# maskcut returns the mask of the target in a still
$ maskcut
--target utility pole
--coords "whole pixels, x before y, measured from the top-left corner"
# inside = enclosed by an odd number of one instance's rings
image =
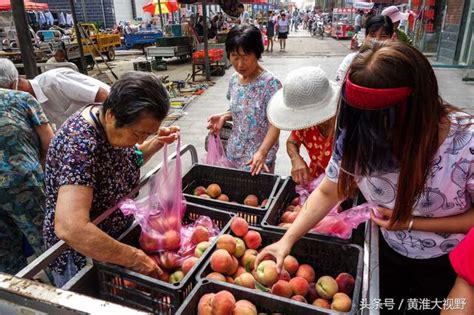
[[[204,47],[205,60],[204,64],[206,75],[206,80],[210,82],[210,66],[209,59],[208,42],[208,38],[207,11],[207,7],[206,0],[202,0],[203,15],[204,23],[203,27]]]
[[[33,47],[32,40],[26,15],[25,8],[23,0],[11,0],[11,6],[17,35],[18,45],[20,49],[22,60],[27,78],[31,79],[38,75],[38,71]]]
[[[82,43],[82,39],[81,33],[80,31],[75,8],[74,0],[69,0],[70,5],[71,9],[71,13],[73,18],[74,28],[76,35],[77,40],[79,47],[80,58],[81,62],[80,63],[81,67],[80,72],[87,75],[87,69],[85,61],[84,52]]]
[[[161,5],[161,1],[159,0],[158,1],[159,13],[160,17],[160,21],[163,34],[164,37],[165,31],[164,22],[163,17]]]

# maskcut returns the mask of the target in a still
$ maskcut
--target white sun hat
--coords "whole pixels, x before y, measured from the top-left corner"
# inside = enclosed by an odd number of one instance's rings
[[[311,127],[327,121],[335,115],[340,94],[340,86],[334,82],[328,80],[326,73],[319,67],[304,67],[293,70],[289,73],[284,81],[283,86],[271,99],[267,108],[267,116],[271,124],[279,129],[286,130],[299,130]]]

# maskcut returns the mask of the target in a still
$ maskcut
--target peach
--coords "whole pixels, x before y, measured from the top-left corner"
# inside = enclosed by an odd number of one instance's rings
[[[293,201],[292,199],[291,205],[296,206],[300,204],[300,197],[298,196],[294,198],[293,197]]]
[[[254,263],[256,259],[256,257],[258,253],[255,249],[247,249],[241,259],[241,263],[244,268],[250,267],[248,268],[253,269],[254,269]]]
[[[236,240],[231,235],[227,234],[219,236],[216,243],[217,249],[222,249],[226,250],[229,254],[234,254],[234,253],[236,250]]]
[[[158,279],[165,282],[169,282],[170,278],[170,274],[167,271],[163,270],[162,269],[162,273],[159,277],[158,275]]]
[[[170,275],[169,283],[170,282],[172,284],[180,282],[184,277],[185,276],[183,272],[181,271],[177,271]]]
[[[260,233],[250,230],[252,231],[248,231],[244,238],[243,238],[247,248],[252,249],[256,249],[261,246],[262,241]]]
[[[246,220],[242,218],[238,217],[234,218],[231,224],[231,229],[234,234],[239,237],[243,237],[248,231],[248,224]]]
[[[291,299],[296,301],[304,303],[308,303],[304,296],[298,295],[294,295]]]
[[[226,194],[222,194],[218,196],[217,199],[218,200],[225,202],[229,202],[230,199],[229,198]]]
[[[210,197],[210,196],[206,194],[203,194],[199,196],[200,198],[207,199],[212,199],[212,197]]]
[[[236,249],[233,255],[237,258],[239,258],[243,256],[245,252],[246,248],[244,241],[242,239],[235,237],[236,245]]]
[[[240,300],[235,303],[235,307],[233,312],[232,315],[257,315],[257,310],[255,305],[250,302],[246,300]]]
[[[317,298],[312,304],[312,305],[317,306],[323,308],[330,309],[331,307],[330,303],[325,299],[321,298]]]
[[[318,280],[316,284],[316,289],[319,296],[326,299],[332,299],[334,295],[339,291],[337,283],[334,278],[333,278],[329,276],[323,276],[318,279]]]
[[[220,194],[221,196],[221,187],[219,185],[215,184],[212,184],[208,186],[206,191],[207,195],[211,197],[212,198],[217,198]]]
[[[231,255],[232,261],[230,268],[226,273],[225,271],[225,275],[230,276],[231,276],[237,272],[239,265],[239,263],[236,257],[232,256]]]
[[[230,292],[226,290],[223,290],[217,293],[216,293],[212,301],[212,314],[215,315],[232,315],[233,309],[234,311],[236,301],[235,300],[234,296]]]
[[[140,246],[145,252],[150,253],[156,252],[160,249],[158,241],[150,235],[149,234],[142,231],[139,242],[140,242]]]
[[[198,315],[212,315],[212,302],[215,295],[214,293],[209,293],[204,295],[203,295],[199,301],[198,308]]]
[[[295,206],[291,205],[290,205],[286,208],[286,212],[293,212],[295,208]]]
[[[302,277],[306,279],[308,283],[314,282],[315,280],[315,272],[313,268],[310,265],[306,264],[302,264],[304,265],[300,265],[296,273],[296,276]]]
[[[306,296],[309,290],[309,283],[304,278],[300,277],[294,277],[296,278],[292,278],[289,283],[293,291],[294,296],[295,295],[299,295]]]
[[[269,287],[279,280],[279,275],[277,269],[276,264],[274,261],[266,260],[260,263],[257,268],[257,274],[256,272],[257,277],[256,280],[265,286]]]
[[[197,226],[194,230],[191,237],[191,243],[194,244],[198,244],[202,242],[209,241],[209,232],[207,228],[202,226]]]
[[[179,232],[175,230],[169,230],[163,234],[164,238],[163,247],[166,250],[175,250],[179,248],[180,246],[181,240],[180,236],[181,237]]]
[[[302,209],[302,205],[299,205],[295,206],[293,211],[299,213]]]
[[[199,196],[205,194],[206,194],[206,188],[202,186],[199,186],[195,188],[193,193],[195,196]]]
[[[347,312],[351,310],[352,303],[351,299],[347,294],[339,292],[340,293],[336,293],[333,297],[333,300],[330,307],[334,310],[341,312]]]
[[[176,253],[172,252],[164,252],[160,254],[159,259],[160,265],[166,269],[171,270],[179,267],[180,266],[180,262],[179,260],[180,258]]]
[[[194,255],[198,258],[200,258],[211,244],[210,242],[206,241],[198,244],[195,249]]]
[[[174,215],[166,218],[166,225],[168,229],[179,231],[181,230],[181,218],[175,215]]]
[[[287,211],[283,213],[280,220],[281,220],[282,223],[290,223],[289,220],[289,216],[294,212]]]
[[[285,270],[291,275],[293,275],[298,271],[299,265],[299,264],[296,258],[290,255],[289,255],[285,257],[283,265]]]
[[[246,197],[244,201],[244,205],[252,206],[253,207],[257,207],[259,204],[258,197],[254,195],[251,194]]]
[[[255,280],[252,274],[248,273],[249,272],[244,272],[238,277],[234,280],[234,283],[237,285],[249,288],[255,288]]]
[[[212,272],[205,277],[208,279],[210,279],[218,281],[226,282],[226,277],[220,273],[216,272]]]
[[[234,279],[240,276],[242,273],[246,272],[245,268],[243,268],[243,267],[239,265],[238,269],[237,270],[234,274],[234,276],[233,274]]]
[[[233,262],[232,257],[226,250],[222,249],[217,249],[211,256],[211,266],[212,270],[218,272],[222,273],[226,273],[232,266]]]
[[[283,222],[277,225],[282,228],[287,229],[291,226],[291,223],[285,223]]]
[[[271,291],[271,293],[282,297],[290,298],[293,294],[293,292],[290,285],[287,281],[282,280],[278,280],[275,284],[273,284]]]
[[[230,276],[226,276],[225,279],[227,283],[233,284],[234,283],[234,279],[231,277]]]
[[[316,283],[312,282],[313,283],[309,283],[309,287],[308,294],[306,296],[307,299],[310,303],[314,301],[319,298],[319,295],[317,294],[316,287]]]
[[[348,295],[350,295],[354,289],[355,283],[353,276],[347,273],[340,273],[335,279],[338,285],[339,291]]]
[[[264,199],[261,204],[260,206],[263,208],[267,205],[268,201],[268,199]]]
[[[291,212],[288,216],[286,224],[287,223],[293,223],[296,219],[298,215],[298,212]]]
[[[290,281],[291,277],[289,273],[285,270],[281,270],[279,280]]]
[[[169,229],[167,225],[166,219],[162,216],[150,216],[147,221],[149,225],[152,230],[160,233],[161,234],[165,232]]]
[[[192,269],[199,259],[195,257],[190,257],[183,261],[182,268],[182,270],[185,275]]]

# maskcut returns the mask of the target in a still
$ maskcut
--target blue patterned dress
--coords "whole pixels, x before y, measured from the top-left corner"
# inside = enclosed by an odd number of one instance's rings
[[[75,185],[93,187],[93,201],[90,213],[91,221],[105,211],[117,204],[119,200],[128,194],[139,183],[139,176],[138,157],[133,148],[113,148],[102,134],[86,121],[81,115],[82,109],[68,119],[58,131],[49,148],[46,164],[46,211],[43,232],[46,245],[51,248],[58,240],[54,230],[55,209],[59,188],[65,185]],[[84,266],[86,262],[84,256],[72,250],[67,250],[50,265],[56,280],[56,275],[62,275],[70,270],[74,270],[67,279]],[[116,211],[100,225],[101,229],[116,239],[132,222],[132,216],[124,217],[121,211]]]
[[[264,70],[255,80],[247,84],[241,84],[239,81],[239,76],[236,72],[230,79],[227,98],[230,102],[230,109],[234,123],[232,133],[228,141],[227,152],[227,157],[234,165],[238,169],[250,170],[250,166],[246,165],[261,146],[268,131],[269,127],[269,123],[266,112],[268,104],[273,95],[282,87],[281,82],[270,72]],[[274,169],[276,154],[279,146],[277,142],[269,151],[266,158],[266,165],[272,170]]]
[[[40,161],[40,141],[33,127],[48,123],[42,107],[29,93],[0,89],[0,224],[0,272],[14,274],[27,265],[26,258],[22,249],[22,238],[25,237],[37,256],[42,253],[43,243],[41,230],[44,208],[44,176]]]

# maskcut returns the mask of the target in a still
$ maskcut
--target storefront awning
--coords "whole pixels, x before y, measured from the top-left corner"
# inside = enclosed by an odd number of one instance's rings
[[[46,3],[37,3],[29,1],[24,1],[24,5],[26,10],[44,10],[48,9],[48,4]],[[11,5],[10,0],[0,0],[0,11],[7,11],[11,10]]]

